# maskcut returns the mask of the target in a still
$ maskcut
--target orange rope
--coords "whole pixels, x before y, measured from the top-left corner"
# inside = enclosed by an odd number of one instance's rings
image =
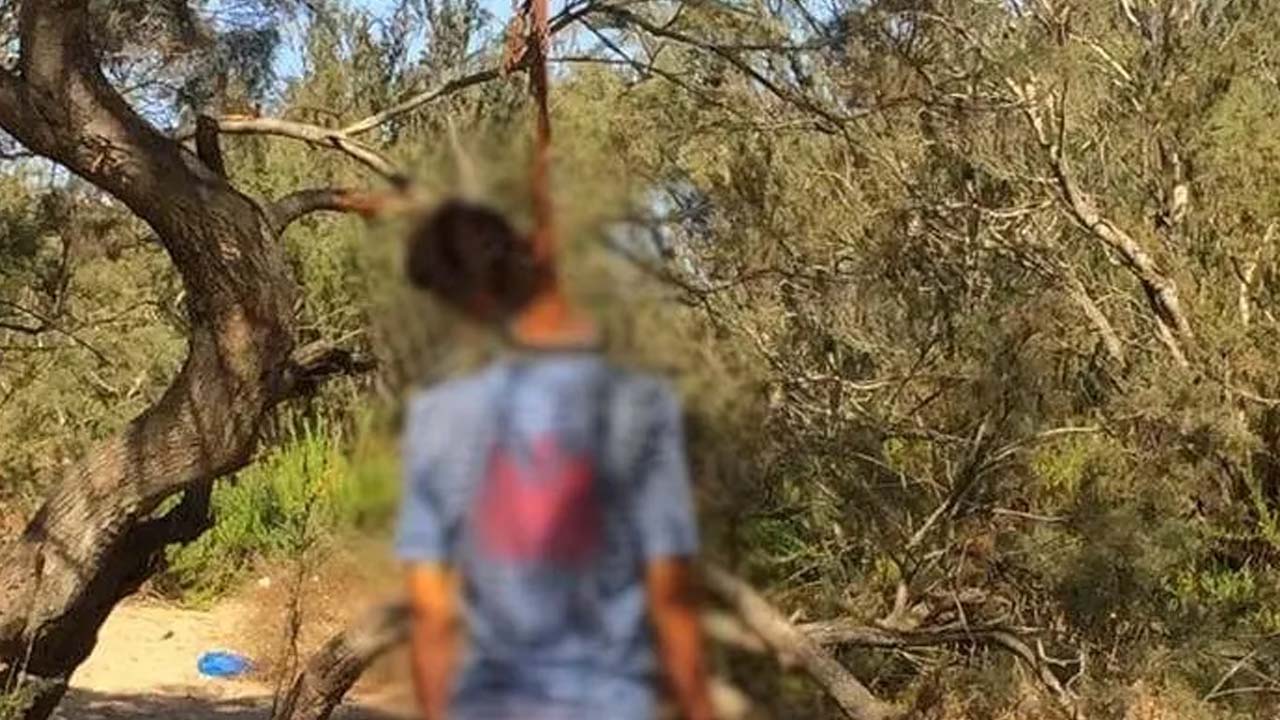
[[[549,85],[547,62],[550,42],[548,0],[530,0],[530,36],[529,41],[530,59],[530,81],[536,107],[536,119],[531,183],[535,226],[533,240],[535,261],[546,270],[554,272],[555,236],[554,214],[550,178],[551,126],[548,101]]]
[[[530,238],[534,259],[541,278],[541,286],[514,324],[518,332],[529,338],[579,341],[594,334],[593,325],[571,307],[559,280],[556,258],[557,235],[551,187],[551,123],[548,98],[549,92],[548,59],[550,43],[549,0],[517,0],[518,6],[508,46],[507,69],[513,70],[526,62],[530,73],[530,83],[536,111],[531,181],[534,228]]]

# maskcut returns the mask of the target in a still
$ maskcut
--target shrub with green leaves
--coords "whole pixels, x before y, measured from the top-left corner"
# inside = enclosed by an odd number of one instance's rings
[[[323,421],[304,421],[257,464],[216,486],[212,498],[213,527],[195,542],[169,551],[166,571],[156,581],[158,589],[196,603],[205,603],[232,589],[259,560],[288,560],[325,543],[338,543],[357,534],[383,534],[389,526],[399,496],[398,459],[393,444],[364,425],[350,435]]]

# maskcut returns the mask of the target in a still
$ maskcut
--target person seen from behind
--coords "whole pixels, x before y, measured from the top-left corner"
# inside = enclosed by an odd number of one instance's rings
[[[664,683],[685,720],[709,720],[712,716],[691,566],[698,544],[679,402],[666,384],[650,376],[618,368],[601,356],[596,326],[563,298],[551,270],[535,260],[529,243],[492,209],[452,200],[439,207],[411,235],[407,261],[408,279],[472,321],[505,333],[510,351],[477,372],[421,390],[409,400],[403,438],[405,489],[396,546],[407,571],[412,620],[413,675],[425,720],[655,720]]]

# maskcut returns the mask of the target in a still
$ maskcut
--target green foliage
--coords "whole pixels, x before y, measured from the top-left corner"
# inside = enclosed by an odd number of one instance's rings
[[[30,707],[35,698],[34,688],[30,686],[20,686],[13,689],[7,689],[0,693],[0,720],[19,720],[23,717],[23,713]]]
[[[284,561],[316,546],[386,531],[398,499],[399,482],[398,459],[393,446],[366,426],[351,437],[326,422],[303,421],[255,465],[216,486],[212,499],[213,527],[195,542],[170,550],[166,570],[156,581],[158,588],[194,603],[207,603],[233,588],[259,561]]]

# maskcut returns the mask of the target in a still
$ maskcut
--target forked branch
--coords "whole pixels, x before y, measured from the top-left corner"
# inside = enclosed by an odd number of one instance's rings
[[[1177,363],[1184,367],[1188,366],[1187,350],[1193,342],[1191,325],[1179,299],[1176,284],[1134,237],[1101,213],[1093,199],[1080,188],[1065,154],[1066,114],[1066,90],[1056,93],[1051,99],[1056,117],[1056,127],[1049,127],[1042,112],[1043,100],[1037,97],[1038,88],[1033,80],[1020,84],[1010,79],[1006,84],[1018,101],[1037,142],[1047,156],[1062,203],[1072,219],[1093,237],[1112,250],[1142,286],[1156,319],[1158,334]]]

